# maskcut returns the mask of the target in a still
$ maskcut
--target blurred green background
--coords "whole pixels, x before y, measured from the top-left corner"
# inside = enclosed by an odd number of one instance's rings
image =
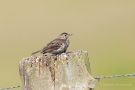
[[[0,88],[5,87],[11,86],[20,85],[21,83],[18,71],[18,64],[21,59],[30,56],[32,52],[42,48],[42,47],[55,38],[62,32],[68,32],[74,35],[70,38],[70,45],[68,51],[80,50],[81,49],[88,51],[91,64],[92,75],[95,76],[101,75],[101,76],[131,73],[135,72],[135,12],[135,0],[75,0],[0,0],[0,60]],[[122,78],[105,79],[101,79],[96,85],[95,90],[135,90],[135,78],[129,77],[120,77]],[[21,90],[19,88],[13,90]]]

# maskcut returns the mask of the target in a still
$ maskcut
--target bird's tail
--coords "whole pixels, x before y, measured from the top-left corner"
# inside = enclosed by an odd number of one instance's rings
[[[30,55],[33,55],[39,52],[41,52],[41,50],[39,50],[34,52]]]

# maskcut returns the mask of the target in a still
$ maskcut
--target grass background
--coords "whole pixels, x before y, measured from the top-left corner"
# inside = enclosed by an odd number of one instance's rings
[[[124,74],[131,73],[135,72],[135,64],[134,66],[135,60],[135,1],[133,0],[89,0],[29,0],[0,0],[0,88],[5,87],[11,86],[20,85],[21,83],[18,71],[18,63],[22,58],[29,57],[32,52],[41,48],[53,39],[57,37],[60,33],[65,32],[71,33],[74,35],[70,39],[70,45],[67,51],[81,50],[79,49],[88,50],[91,63],[92,76],[96,76],[100,75],[102,76],[109,75]],[[103,79],[96,84],[95,90],[134,90],[135,86],[135,78],[129,77],[120,77],[122,78],[107,79]],[[21,90],[19,88],[14,90]]]

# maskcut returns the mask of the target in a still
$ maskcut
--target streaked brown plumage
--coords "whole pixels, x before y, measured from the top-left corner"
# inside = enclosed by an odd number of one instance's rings
[[[40,52],[40,53],[44,54],[47,53],[56,54],[60,54],[66,52],[66,51],[68,47],[70,42],[69,41],[68,37],[72,35],[73,34],[69,34],[64,32],[60,34],[58,38],[55,39],[49,43],[44,47],[42,49],[32,53],[32,55]]]

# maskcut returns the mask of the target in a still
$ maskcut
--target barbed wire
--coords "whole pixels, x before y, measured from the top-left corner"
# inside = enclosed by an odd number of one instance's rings
[[[130,76],[134,77],[135,75],[135,73],[131,73],[133,74],[125,74],[119,75],[107,76],[99,76],[93,77],[99,81],[100,79],[111,78],[112,78],[125,77],[129,77]]]
[[[111,78],[126,77],[127,77],[131,76],[134,77],[135,75],[135,73],[131,73],[133,74],[125,74],[119,75],[107,76],[99,76],[93,77],[99,81],[100,79]],[[6,90],[18,88],[21,88],[21,85],[17,85],[19,86],[14,86],[6,88],[0,88],[0,90]]]
[[[13,86],[5,88],[0,88],[0,90],[7,90],[11,89],[20,88],[22,86],[20,85],[16,86]]]

